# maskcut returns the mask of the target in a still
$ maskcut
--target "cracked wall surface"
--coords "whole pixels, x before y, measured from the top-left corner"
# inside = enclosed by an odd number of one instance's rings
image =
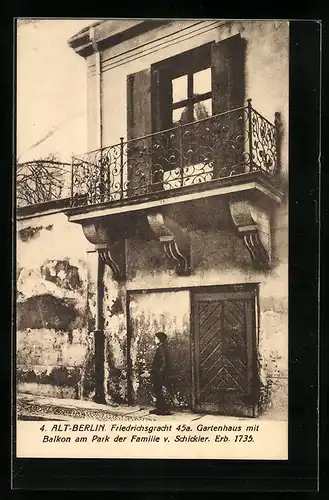
[[[102,306],[105,342],[104,385],[106,401],[126,405],[128,396],[127,343],[127,288],[130,296],[129,310],[131,331],[132,397],[136,403],[144,405],[153,404],[153,393],[148,373],[154,350],[154,333],[164,329],[169,336],[169,347],[173,357],[173,366],[169,398],[176,407],[185,408],[191,406],[191,337],[189,291],[180,291],[178,287],[188,287],[245,283],[259,283],[259,317],[258,350],[261,390],[260,405],[261,413],[283,419],[287,411],[288,363],[288,347],[287,263],[283,262],[282,242],[288,231],[279,231],[281,240],[279,257],[270,272],[255,271],[240,237],[230,229],[211,230],[211,223],[206,229],[190,230],[192,271],[191,276],[179,277],[168,263],[159,242],[130,238],[127,243],[127,284],[114,282],[110,268],[105,266],[103,281],[104,293]],[[89,246],[79,226],[68,222],[64,214],[29,219],[20,222],[17,243],[17,389],[50,396],[92,399],[95,393],[94,348],[93,331],[95,327],[96,297],[97,253]],[[169,286],[179,290],[171,293],[160,290]],[[275,224],[280,229],[280,218]],[[131,293],[142,289],[144,293]]]
[[[106,266],[104,276],[104,291],[103,306],[104,324],[105,346],[105,391],[109,401],[120,404],[127,402],[127,339],[126,316],[126,298],[125,287],[113,280],[111,270]]]
[[[168,391],[167,395],[172,405],[179,408],[187,408],[191,406],[192,397],[191,384],[190,326],[189,309],[189,293],[185,290],[175,292],[157,292],[141,294],[135,294],[131,296],[130,305],[131,324],[132,332],[131,353],[133,372],[133,397],[142,404],[153,404],[153,392],[149,372],[156,346],[155,341],[155,334],[159,331],[165,331],[168,337],[168,347],[170,358],[170,375]]]
[[[60,213],[47,216],[38,216],[17,222],[17,312],[16,316],[17,336],[17,380],[18,390],[26,391],[49,396],[80,398],[93,392],[93,371],[92,340],[88,334],[87,313],[87,301],[88,279],[86,241],[80,227],[69,223],[65,215]]]

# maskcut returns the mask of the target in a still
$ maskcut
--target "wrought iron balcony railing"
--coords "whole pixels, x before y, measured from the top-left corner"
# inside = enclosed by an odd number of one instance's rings
[[[16,201],[17,207],[21,207],[58,200],[70,197],[71,189],[71,164],[47,159],[42,159],[23,163],[16,165]]]
[[[274,182],[279,170],[278,122],[274,125],[256,111],[249,100],[246,106],[177,127],[128,141],[122,139],[120,143],[84,154],[72,158],[71,207],[118,202],[147,196],[153,193],[162,193],[179,188],[183,188],[201,183],[207,183],[227,177],[258,171]]]

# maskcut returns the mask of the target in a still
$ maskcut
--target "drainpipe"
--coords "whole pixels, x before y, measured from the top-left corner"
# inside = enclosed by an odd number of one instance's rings
[[[104,263],[101,259],[99,249],[96,248],[97,253],[96,300],[96,311],[94,337],[95,375],[95,392],[94,401],[102,404],[106,403],[104,382],[105,380],[105,345],[104,328],[103,307],[104,285]],[[95,37],[95,31],[94,27],[90,27],[89,35],[96,59],[96,118],[97,128],[96,132],[97,142],[97,148],[102,149],[103,144],[102,131],[102,86],[101,63],[100,54]],[[102,173],[99,181],[102,182]]]
[[[99,403],[106,404],[105,395],[105,389],[104,385],[105,377],[105,346],[104,325],[103,308],[104,286],[103,282],[104,276],[104,263],[101,258],[98,250],[97,250],[96,291],[96,312],[95,323],[94,338],[95,382],[95,392],[94,401]]]

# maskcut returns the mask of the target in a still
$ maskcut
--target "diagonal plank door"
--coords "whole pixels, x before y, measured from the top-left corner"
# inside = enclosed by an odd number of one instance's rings
[[[248,416],[254,416],[256,411],[257,391],[256,357],[255,352],[256,337],[255,326],[255,292],[240,292],[228,293],[193,293],[194,368],[194,405],[197,410],[220,412],[227,415]]]

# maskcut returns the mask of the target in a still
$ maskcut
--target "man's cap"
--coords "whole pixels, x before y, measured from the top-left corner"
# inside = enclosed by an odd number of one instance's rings
[[[163,341],[167,339],[167,335],[163,332],[158,332],[155,334],[157,338],[161,341]]]

